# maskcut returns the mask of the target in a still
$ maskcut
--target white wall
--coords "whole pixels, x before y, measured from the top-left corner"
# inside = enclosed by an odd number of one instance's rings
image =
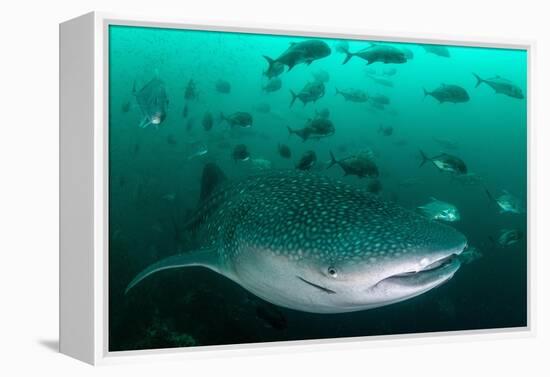
[[[5,376],[20,375],[38,376],[53,374],[76,376],[96,375],[131,376],[202,376],[206,375],[281,376],[341,375],[376,376],[397,374],[462,376],[468,371],[477,375],[542,375],[549,372],[550,327],[548,261],[548,231],[548,180],[546,174],[550,160],[548,153],[549,101],[550,29],[547,25],[549,12],[543,8],[544,1],[443,1],[339,0],[334,2],[295,0],[218,1],[210,0],[121,0],[39,1],[4,1],[1,6],[0,81],[0,155],[2,178],[0,185],[1,252],[0,285],[0,374]],[[468,37],[523,38],[536,40],[534,90],[530,99],[538,106],[533,117],[538,147],[535,158],[537,195],[534,199],[536,214],[535,234],[537,281],[536,299],[537,333],[536,338],[476,342],[461,340],[444,344],[432,341],[419,346],[404,345],[375,348],[265,356],[230,358],[180,363],[92,368],[49,350],[57,341],[58,327],[58,250],[58,23],[91,10],[97,10],[198,19],[225,20],[339,26],[370,30],[425,33]]]

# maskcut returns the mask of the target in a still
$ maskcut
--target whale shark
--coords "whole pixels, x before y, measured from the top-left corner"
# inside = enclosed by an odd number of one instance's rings
[[[300,171],[273,170],[239,180],[227,179],[216,164],[210,163],[204,167],[200,202],[188,225],[196,237],[196,246],[194,250],[167,257],[151,265],[137,275],[127,286],[126,293],[149,276],[167,269],[201,266],[227,277],[258,297],[275,305],[301,311],[315,313],[339,313],[365,310],[392,304],[418,296],[450,280],[460,267],[459,255],[467,246],[466,237],[450,226],[434,221],[390,202],[385,201],[367,191],[328,177]]]

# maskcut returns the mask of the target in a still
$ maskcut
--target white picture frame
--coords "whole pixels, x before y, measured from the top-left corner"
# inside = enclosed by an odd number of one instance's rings
[[[302,26],[241,24],[228,22],[199,22],[92,12],[60,24],[60,352],[91,364],[103,364],[149,360],[218,357],[239,353],[254,354],[292,352],[296,350],[314,350],[335,348],[380,346],[397,342],[436,342],[534,336],[533,310],[534,252],[531,247],[532,213],[531,208],[532,186],[528,184],[528,280],[527,327],[424,334],[379,336],[222,346],[211,346],[157,350],[108,352],[108,99],[108,25],[126,25],[184,29],[303,36],[320,36],[364,40],[375,40],[516,49],[526,50],[528,58],[528,163],[533,157],[532,106],[532,56],[535,46],[532,40],[501,40],[430,35],[411,33],[390,33]],[[529,183],[532,178],[532,170],[528,167]]]

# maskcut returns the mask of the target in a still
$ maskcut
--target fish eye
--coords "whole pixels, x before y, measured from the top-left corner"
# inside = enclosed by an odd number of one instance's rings
[[[336,268],[332,266],[331,266],[329,267],[328,267],[327,271],[329,275],[335,278],[336,278],[338,274]]]

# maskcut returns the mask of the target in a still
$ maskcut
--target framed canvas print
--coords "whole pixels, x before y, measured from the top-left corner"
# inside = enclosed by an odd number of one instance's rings
[[[91,363],[152,355],[182,355],[189,351],[249,350],[271,344],[293,347],[327,342],[369,341],[389,336],[530,332],[528,136],[530,43],[433,39],[423,36],[368,34],[355,31],[301,30],[187,23],[90,13],[60,25],[61,158],[61,308],[60,351]]]

